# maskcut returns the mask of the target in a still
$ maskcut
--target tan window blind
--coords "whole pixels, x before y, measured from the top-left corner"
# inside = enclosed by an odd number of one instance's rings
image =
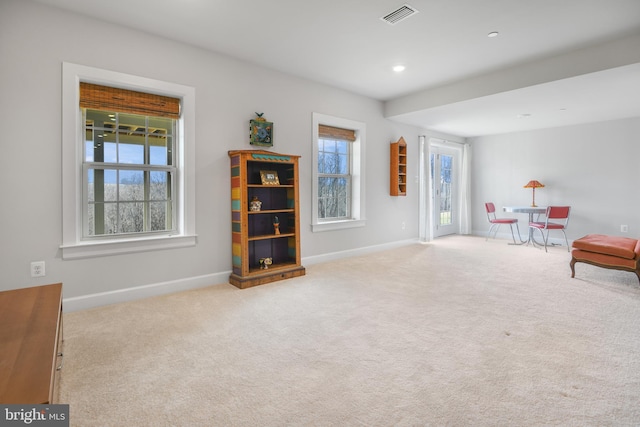
[[[352,142],[356,140],[355,130],[340,128],[319,124],[319,137],[324,138],[329,138],[333,139],[346,140]]]
[[[180,117],[180,99],[171,97],[117,88],[82,82],[80,84],[80,107],[101,110],[120,112],[177,119]]]

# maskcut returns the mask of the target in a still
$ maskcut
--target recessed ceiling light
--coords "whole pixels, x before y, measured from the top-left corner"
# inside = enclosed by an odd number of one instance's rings
[[[404,71],[406,67],[403,65],[397,65],[393,67],[393,71],[397,72],[401,72]]]
[[[499,32],[495,31],[488,33],[488,35],[486,35],[490,38],[493,38],[498,36],[499,34]]]

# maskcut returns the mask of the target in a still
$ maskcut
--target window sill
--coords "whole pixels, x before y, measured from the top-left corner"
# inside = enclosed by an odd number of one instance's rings
[[[366,225],[366,220],[362,219],[352,220],[347,220],[327,222],[312,224],[312,232],[320,232],[336,230],[352,228],[362,227]]]
[[[168,236],[127,239],[94,242],[94,241],[60,246],[63,260],[68,260],[106,256],[166,249],[182,248],[196,245],[197,235],[183,235],[181,236]]]

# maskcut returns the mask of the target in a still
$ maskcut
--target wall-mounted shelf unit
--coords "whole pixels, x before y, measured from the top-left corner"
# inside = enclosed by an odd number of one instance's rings
[[[260,150],[237,150],[229,152],[231,168],[232,242],[232,273],[229,278],[230,283],[242,289],[275,281],[305,275],[305,269],[301,266],[299,220],[298,156],[281,154]],[[255,196],[261,203],[261,210],[254,211],[250,210],[250,202]],[[277,177],[277,182],[264,183],[261,176],[266,173],[272,178]],[[270,257],[273,264],[267,265],[260,261]],[[277,232],[274,224],[277,216]]]
[[[402,136],[398,141],[390,144],[390,196],[406,196],[407,172],[407,144]]]

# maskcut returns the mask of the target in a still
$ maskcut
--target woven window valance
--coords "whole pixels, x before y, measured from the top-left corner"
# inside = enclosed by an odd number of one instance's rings
[[[101,110],[112,111],[176,119],[180,118],[180,99],[171,97],[100,85],[82,82],[80,84],[80,107]]]
[[[356,135],[354,130],[334,127],[320,124],[319,127],[319,137],[324,138],[329,138],[333,139],[346,140],[352,142],[356,140]]]

